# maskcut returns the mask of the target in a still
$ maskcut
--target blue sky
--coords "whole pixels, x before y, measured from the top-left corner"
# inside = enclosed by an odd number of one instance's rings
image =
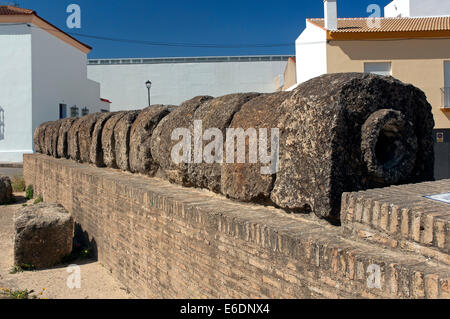
[[[155,46],[115,42],[85,38],[78,36],[76,38],[94,48],[88,57],[96,58],[197,56],[278,54],[295,54],[294,42],[305,26],[305,18],[323,18],[323,0],[300,1],[296,0],[288,0],[283,2],[258,0],[225,0],[221,1],[207,0],[174,0],[170,1],[136,0],[1,0],[0,4],[18,2],[21,7],[36,10],[40,16],[57,26],[64,31],[90,35],[145,41],[180,43],[221,44],[249,44],[262,43],[266,44],[293,43],[288,47],[260,48],[198,48]],[[382,8],[391,0],[338,0],[339,17],[357,17],[368,16],[366,9],[369,4],[379,4]],[[77,4],[81,6],[82,29],[67,29],[66,22],[68,15],[65,10],[69,4]]]

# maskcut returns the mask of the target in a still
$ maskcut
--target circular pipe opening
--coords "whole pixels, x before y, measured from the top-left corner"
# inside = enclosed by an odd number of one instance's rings
[[[394,124],[391,123],[384,126],[381,130],[379,134],[375,148],[375,154],[377,162],[385,168],[389,169],[394,167],[400,164],[403,159],[405,154],[404,152],[405,148],[403,144],[404,139],[401,133],[398,129]]]
[[[414,168],[417,154],[417,139],[415,136],[412,124],[407,121],[403,114],[399,111],[388,109],[383,109],[372,114],[367,120],[362,128],[362,140],[361,149],[368,172],[376,182],[384,184],[392,184],[408,179]]]

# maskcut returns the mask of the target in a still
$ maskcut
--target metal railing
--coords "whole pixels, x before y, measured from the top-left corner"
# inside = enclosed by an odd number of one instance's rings
[[[445,108],[450,108],[450,87],[445,87],[441,89],[442,93],[442,107]]]

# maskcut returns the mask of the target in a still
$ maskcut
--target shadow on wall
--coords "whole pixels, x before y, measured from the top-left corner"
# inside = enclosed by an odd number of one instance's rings
[[[73,238],[74,251],[78,251],[78,252],[83,250],[87,251],[87,255],[89,255],[85,257],[88,257],[96,261],[98,261],[98,253],[97,244],[95,240],[95,238],[90,239],[90,237],[87,231],[83,230],[82,226],[78,223],[75,223],[74,232],[74,240]]]
[[[0,141],[3,140],[4,140],[4,129],[5,125],[4,120],[4,110],[0,105]]]

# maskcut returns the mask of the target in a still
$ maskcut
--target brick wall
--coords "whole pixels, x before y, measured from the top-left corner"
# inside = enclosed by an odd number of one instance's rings
[[[137,296],[151,298],[439,298],[450,298],[449,284],[450,268],[420,256],[398,251],[389,251],[371,243],[347,239],[341,229],[315,220],[311,217],[290,215],[274,208],[233,202],[205,191],[183,188],[160,180],[53,158],[43,155],[24,155],[24,174],[27,184],[34,184],[36,194],[42,194],[46,202],[60,202],[96,243],[99,261],[124,285]],[[373,281],[373,265],[380,270],[379,281]],[[369,283],[379,282],[374,286]]]
[[[400,250],[416,253],[439,261],[450,266],[450,205],[445,203],[425,198],[424,195],[440,194],[450,192],[450,180],[440,180],[440,181],[398,186],[393,186],[380,189],[374,189],[360,192],[344,194],[342,199],[341,218],[344,231],[348,234],[354,235],[376,243],[391,249]]]

